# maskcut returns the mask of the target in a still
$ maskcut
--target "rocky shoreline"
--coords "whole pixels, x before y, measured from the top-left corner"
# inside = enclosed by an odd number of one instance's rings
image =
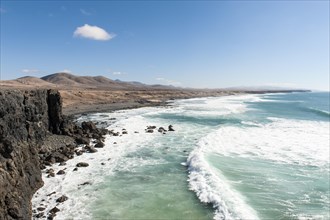
[[[122,102],[119,106],[110,108],[111,104],[93,104],[81,109],[79,104],[74,110],[66,110],[72,116],[65,116],[62,111],[63,105],[62,94],[56,90],[10,90],[0,89],[0,195],[0,219],[22,219],[41,218],[53,219],[60,210],[56,204],[64,203],[68,199],[67,195],[59,195],[53,192],[48,192],[47,196],[52,200],[51,206],[45,207],[45,199],[41,198],[37,207],[32,211],[31,199],[37,190],[41,188],[46,180],[42,178],[42,174],[49,180],[58,176],[65,176],[67,172],[76,171],[90,165],[85,161],[81,161],[73,166],[75,170],[67,170],[66,164],[70,159],[85,154],[92,154],[103,148],[105,135],[117,137],[128,133],[123,127],[121,131],[109,131],[91,122],[83,122],[79,125],[75,121],[73,115],[79,113],[108,111],[127,108],[133,108],[147,106],[164,105],[168,97],[161,101],[136,104],[129,102]],[[149,126],[143,132],[148,133],[158,133],[163,134],[174,130],[172,126],[166,128],[162,127]],[[87,180],[80,183],[79,187],[89,184]],[[56,170],[50,167],[56,166]],[[229,95],[223,93],[219,95]]]
[[[77,187],[76,191],[84,190],[83,193],[88,193],[84,189],[87,187],[95,184],[94,178],[79,178],[80,176],[89,172],[93,172],[95,168],[91,168],[90,170],[86,171],[87,168],[93,167],[96,163],[102,166],[111,163],[112,158],[111,154],[107,155],[108,149],[102,149],[110,147],[103,143],[104,139],[99,140],[97,139],[91,138],[90,143],[85,142],[78,145],[75,149],[73,155],[62,155],[58,157],[59,152],[54,152],[52,155],[54,163],[49,163],[49,159],[43,160],[47,166],[42,170],[43,178],[45,182],[45,186],[41,190],[37,191],[32,200],[33,202],[32,210],[33,214],[32,217],[35,219],[43,218],[52,219],[59,213],[68,206],[64,203],[75,204],[74,199],[69,195],[63,192],[61,185],[65,184],[65,182],[69,182]],[[134,133],[136,135],[143,135],[138,131],[128,131],[124,128],[117,128],[119,129],[107,131],[107,137],[109,141],[111,138],[112,147],[118,145],[117,141],[121,139],[121,137],[130,133]],[[143,133],[148,134],[152,133],[164,135],[168,132],[175,132],[174,126],[170,125],[167,128],[154,126],[146,126]],[[90,122],[82,122],[82,129],[85,130],[87,124],[94,127],[94,123]],[[100,161],[97,159],[101,156],[97,154],[106,154],[107,159]],[[60,157],[70,158],[64,161],[61,159],[55,161],[55,158],[62,158]],[[80,209],[84,209],[84,205],[79,205]],[[91,131],[88,127],[87,131]]]
[[[77,162],[74,169],[69,171],[66,164],[69,160],[82,155],[86,153],[91,154],[95,153],[104,146],[105,135],[112,136],[121,136],[128,133],[124,127],[119,131],[110,130],[109,131],[101,126],[96,126],[93,122],[87,121],[76,123],[73,116],[65,116],[62,112],[62,98],[59,92],[55,90],[0,90],[0,97],[0,138],[0,191],[2,196],[0,199],[0,219],[35,219],[42,218],[53,219],[60,210],[57,205],[65,202],[69,199],[67,195],[60,195],[55,191],[47,193],[46,197],[39,200],[36,208],[32,210],[31,200],[36,191],[42,187],[47,178],[50,180],[57,176],[65,176],[67,172],[75,172],[89,166],[88,160],[85,160]],[[158,133],[165,134],[174,130],[172,124],[166,129],[163,127],[149,126],[145,129],[144,133]],[[89,180],[79,184],[78,187],[90,184]]]
[[[79,126],[69,117],[62,115],[62,99],[58,91],[52,90],[32,90],[28,91],[8,90],[1,90],[0,95],[0,188],[0,219],[31,219],[32,215],[31,206],[31,199],[33,195],[44,184],[40,174],[45,167],[57,163],[65,164],[66,161],[74,157],[75,154],[80,153],[77,149],[80,144],[85,144],[85,151],[96,152],[95,146],[101,146],[104,139],[104,135],[108,133],[107,129],[97,128],[93,122],[84,122]],[[56,213],[54,209],[48,216],[50,220]],[[89,145],[92,138],[96,141],[93,147]],[[49,176],[56,175],[49,171]],[[56,173],[59,175],[64,171]]]

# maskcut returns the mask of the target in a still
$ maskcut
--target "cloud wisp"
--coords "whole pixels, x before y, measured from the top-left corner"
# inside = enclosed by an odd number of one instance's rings
[[[112,72],[113,75],[126,75],[126,73],[124,72],[115,71],[117,72]]]
[[[77,27],[75,31],[74,32],[73,36],[76,37],[88,38],[89,39],[101,41],[105,41],[113,39],[115,36],[115,34],[109,33],[105,30],[97,26],[93,26],[86,24],[80,27]]]
[[[41,71],[37,69],[22,69],[21,72],[27,74],[31,74],[38,73]]]

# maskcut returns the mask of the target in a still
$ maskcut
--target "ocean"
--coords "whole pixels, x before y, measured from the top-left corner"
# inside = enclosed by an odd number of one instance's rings
[[[40,189],[33,200],[34,204],[38,204],[46,193],[56,191],[67,195],[70,199],[57,207],[62,211],[57,213],[56,219],[330,219],[330,183],[329,177],[330,169],[329,154],[330,134],[329,93],[312,93],[303,93],[243,95],[190,99],[173,101],[166,107],[151,107],[105,113],[90,114],[80,117],[77,122],[91,120],[102,126],[121,132],[125,129],[128,135],[106,137],[105,147],[94,154],[85,154],[68,161],[68,172],[63,176],[50,179],[45,178],[45,186]],[[164,134],[157,132],[145,133],[146,126],[167,127],[172,124],[175,131]],[[71,171],[78,160],[89,162],[90,166],[75,172]],[[82,185],[86,180],[90,183]]]

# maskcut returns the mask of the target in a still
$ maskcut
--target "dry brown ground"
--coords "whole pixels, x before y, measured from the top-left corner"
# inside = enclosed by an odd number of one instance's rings
[[[119,89],[115,90],[112,88],[90,88],[75,86],[61,86],[46,82],[36,78],[27,78],[22,80],[0,81],[0,89],[28,89],[55,89],[59,90],[63,99],[63,113],[69,115],[91,112],[111,111],[121,109],[134,108],[146,106],[164,105],[168,100],[175,99],[180,99],[211,96],[219,96],[233,94],[233,92],[228,92],[221,90],[204,90],[182,89],[153,89],[149,87],[143,88],[139,88]]]
[[[104,90],[88,90],[59,90],[63,98],[63,106],[65,114],[75,114],[87,112],[109,111],[121,109],[142,107],[147,106],[164,105],[168,100],[177,99],[181,99],[199,97],[228,95],[230,93],[224,91],[194,90],[148,90],[126,91],[118,90],[114,91]]]

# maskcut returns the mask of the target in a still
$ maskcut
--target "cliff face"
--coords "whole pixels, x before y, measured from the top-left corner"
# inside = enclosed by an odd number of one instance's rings
[[[50,132],[56,134],[60,134],[60,127],[63,116],[61,110],[61,97],[57,91],[49,90],[34,90],[28,91],[4,90],[0,92],[0,219],[31,219],[31,199],[36,190],[40,188],[43,184],[40,167],[38,152],[45,139]]]

